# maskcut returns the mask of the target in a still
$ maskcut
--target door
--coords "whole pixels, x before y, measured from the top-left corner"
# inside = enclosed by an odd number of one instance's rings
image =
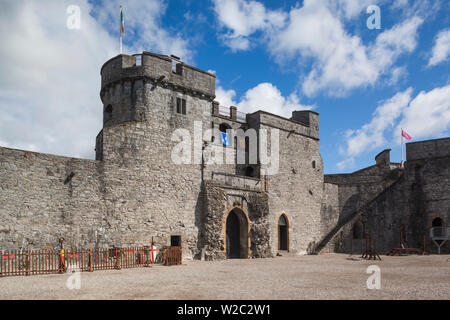
[[[236,214],[232,210],[227,217],[226,228],[226,252],[227,258],[231,259],[235,259],[240,258],[240,227],[239,220]]]

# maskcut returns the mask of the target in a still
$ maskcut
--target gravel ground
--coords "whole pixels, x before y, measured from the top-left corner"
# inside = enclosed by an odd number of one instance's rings
[[[367,261],[355,256],[351,257],[345,254],[323,254],[318,256],[288,256],[269,259],[236,260],[214,261],[188,261],[179,266],[166,267],[159,265],[148,268],[87,272],[80,273],[81,288],[77,290],[69,290],[66,286],[69,274],[13,277],[0,278],[0,299],[194,299],[217,300],[234,299],[283,299],[450,299],[450,255],[412,256],[393,257],[381,256],[383,261]],[[370,274],[366,273],[367,267],[374,264],[379,266],[381,271],[381,289],[367,290],[366,282]]]

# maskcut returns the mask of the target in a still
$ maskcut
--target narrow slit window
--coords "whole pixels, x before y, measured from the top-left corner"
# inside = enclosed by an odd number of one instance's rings
[[[186,115],[186,100],[181,98],[177,98],[177,113],[181,114]]]
[[[182,114],[186,115],[186,100],[184,99],[182,99]]]

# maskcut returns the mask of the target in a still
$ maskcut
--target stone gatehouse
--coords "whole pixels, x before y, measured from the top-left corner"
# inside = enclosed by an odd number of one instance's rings
[[[103,127],[96,139],[96,160],[77,159],[0,147],[0,249],[40,248],[57,247],[59,237],[65,237],[67,247],[98,247],[148,245],[153,237],[158,245],[181,245],[185,259],[200,258],[210,259],[271,257],[279,253],[302,254],[318,252],[322,249],[350,251],[349,246],[337,245],[338,241],[348,239],[358,219],[364,220],[366,233],[371,232],[383,250],[394,245],[397,226],[402,222],[407,225],[411,242],[419,246],[421,237],[429,231],[431,217],[440,217],[445,227],[449,220],[449,176],[450,138],[407,145],[408,160],[405,167],[391,163],[387,150],[378,156],[376,165],[348,175],[324,175],[322,158],[319,152],[319,115],[312,111],[294,111],[290,119],[262,111],[244,115],[234,107],[222,106],[215,100],[215,75],[185,64],[176,57],[145,52],[137,55],[119,55],[106,62],[101,69],[101,98],[103,109]],[[177,130],[196,138],[186,163],[175,163],[173,154],[182,139],[173,135]],[[257,134],[256,161],[251,162],[247,140],[234,139],[233,132],[240,129],[244,132],[254,129]],[[275,155],[275,143],[278,147],[278,159],[275,172],[262,155]],[[229,142],[224,144],[220,136],[203,134],[209,129],[228,134]],[[245,163],[236,161],[239,151],[244,153]],[[224,163],[210,160],[223,153]],[[227,154],[234,160],[225,162]]]

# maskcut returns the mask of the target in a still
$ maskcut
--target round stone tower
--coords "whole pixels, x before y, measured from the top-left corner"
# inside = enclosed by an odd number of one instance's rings
[[[111,59],[104,64],[101,70],[102,83],[100,96],[103,103],[103,118],[104,127],[128,121],[142,120],[146,117],[145,98],[145,93],[151,94],[142,90],[146,84],[150,84],[152,92],[157,85],[170,89],[208,100],[212,101],[215,96],[215,75],[206,72],[185,64],[175,57],[146,52],[142,54],[128,55],[119,55]]]
[[[179,127],[188,127],[192,121],[205,121],[205,115],[210,116],[212,106],[212,102],[215,97],[215,75],[185,64],[176,57],[163,55],[147,52],[141,54],[129,55],[121,54],[107,61],[101,68],[101,90],[100,95],[103,105],[103,128],[110,127],[120,124],[132,122],[145,122],[155,129],[162,126],[172,131]],[[96,152],[98,161],[103,159],[103,130],[97,138]]]
[[[201,122],[204,127],[211,126],[211,116],[212,102],[215,96],[215,75],[198,69],[183,63],[178,58],[146,52],[134,55],[119,55],[106,62],[101,69],[101,90],[100,95],[103,105],[103,128],[97,138],[96,159],[102,161],[103,178],[102,183],[107,209],[107,221],[110,228],[119,231],[111,233],[111,241],[118,246],[123,245],[145,243],[152,236],[157,243],[168,245],[174,239],[181,239],[184,257],[196,254],[202,204],[201,190],[202,172],[200,163],[180,165],[173,161],[172,153],[179,142],[173,136],[177,129],[187,130],[194,137],[195,122]]]

